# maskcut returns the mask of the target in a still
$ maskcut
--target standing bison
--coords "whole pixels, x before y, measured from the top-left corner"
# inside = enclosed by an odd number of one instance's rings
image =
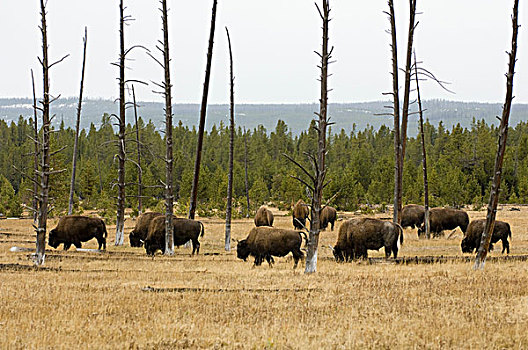
[[[141,247],[148,234],[149,225],[153,219],[164,214],[156,212],[147,212],[149,213],[144,213],[139,216],[136,222],[134,229],[130,232],[129,236],[130,242],[131,247]]]
[[[411,204],[404,206],[401,213],[402,217],[401,224],[402,228],[410,227],[413,229],[418,228],[422,225],[424,221],[425,211],[425,207],[421,205]]]
[[[329,223],[331,224],[331,229],[333,232],[334,228],[334,224],[337,219],[337,212],[335,208],[328,206],[326,206],[321,210],[320,215],[320,228],[321,230],[325,230],[327,228]]]
[[[102,219],[83,216],[77,216],[73,215],[61,217],[55,228],[50,231],[48,243],[51,247],[56,248],[63,242],[63,249],[68,250],[73,243],[77,249],[82,247],[81,242],[85,242],[95,238],[97,239],[99,245],[99,249],[106,249],[106,242],[107,232],[105,223]]]
[[[280,229],[268,227],[255,227],[250,232],[246,239],[239,241],[237,247],[237,257],[245,261],[250,255],[255,257],[254,263],[255,267],[260,265],[265,257],[270,267],[272,267],[273,260],[273,256],[283,257],[291,252],[294,260],[294,269],[296,268],[299,260],[305,257],[300,249],[302,242],[301,232],[290,230]]]
[[[465,233],[469,223],[469,216],[465,211],[456,209],[448,208],[434,208],[430,210],[429,224],[430,222],[430,231],[434,237],[438,237],[443,230],[452,230],[458,227]],[[425,225],[423,224],[418,230],[418,236],[422,236],[425,232]]]
[[[192,255],[199,253],[200,244],[198,238],[204,236],[204,227],[201,222],[189,219],[179,218],[173,218],[173,237],[175,246],[180,246],[191,240],[193,247]],[[144,243],[147,255],[154,255],[157,250],[164,250],[166,242],[165,239],[165,216],[158,216],[151,221],[146,239]]]
[[[273,226],[274,217],[271,211],[264,206],[261,206],[257,211],[254,219],[255,225],[256,226],[258,227],[263,226]]]
[[[336,245],[333,249],[336,260],[341,261],[352,258],[368,258],[367,250],[378,250],[383,247],[385,248],[385,255],[387,259],[393,254],[394,258],[397,258],[399,247],[399,243],[403,243],[403,229],[399,224],[372,218],[363,218],[359,219],[352,219],[345,222],[341,226]]]
[[[306,219],[308,218],[309,214],[309,210],[307,204],[301,199],[299,199],[297,203],[294,205],[293,210],[292,217],[293,215],[293,224],[295,229],[302,229],[306,227]]]
[[[471,253],[479,248],[480,244],[486,221],[485,219],[472,220],[468,227],[465,235],[461,243],[462,253]],[[489,250],[493,250],[493,244],[501,240],[502,242],[502,254],[506,250],[509,255],[510,249],[508,239],[511,235],[510,225],[505,222],[496,220],[491,240]]]

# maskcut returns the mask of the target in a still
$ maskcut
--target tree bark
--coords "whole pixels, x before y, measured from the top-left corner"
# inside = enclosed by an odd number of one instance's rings
[[[38,122],[37,103],[33,70],[31,70],[32,85],[33,95],[33,104],[34,116],[33,121],[34,155],[34,163],[33,186],[32,201],[33,217],[33,221],[36,226],[38,219],[38,202],[39,204],[38,195],[39,189],[38,185],[39,181],[39,147]]]
[[[133,100],[134,114],[136,130],[137,157],[138,175],[138,215],[142,215],[142,205],[143,187],[142,179],[141,156],[141,141],[138,120],[137,104],[136,101],[134,85],[132,85],[132,94]]]
[[[124,27],[125,20],[123,0],[120,0],[119,10],[120,12],[120,41],[119,70],[119,105],[118,156],[118,181],[117,186],[118,188],[117,203],[116,237],[115,242],[116,247],[124,244],[124,226],[125,204],[126,193],[125,192],[125,175],[126,147],[125,142],[126,130],[125,109],[126,105],[125,96],[125,50]]]
[[[513,86],[517,51],[518,21],[518,0],[514,0],[512,20],[513,33],[512,36],[512,48],[509,54],[509,67],[507,75],[507,88],[505,101],[499,131],[499,142],[494,169],[494,176],[491,189],[487,213],[486,222],[474,265],[474,269],[483,269],[489,248],[492,234],[494,228],[497,208],[499,199],[502,170],[508,132],[508,127],[509,119],[513,97]]]
[[[170,61],[168,23],[168,19],[167,0],[162,0],[162,12],[163,34],[163,57],[164,79],[165,113],[165,128],[166,154],[165,158],[166,168],[165,199],[166,205],[165,222],[166,234],[164,255],[174,255],[173,218],[173,202],[174,198],[173,191],[173,160],[172,121],[172,104],[170,72]]]
[[[201,154],[202,150],[204,133],[207,104],[211,71],[211,67],[213,52],[216,18],[217,0],[214,0],[213,3],[211,24],[208,49],[205,79],[202,98],[198,136],[196,156],[193,181],[191,193],[189,213],[189,218],[194,220],[197,203],[196,204],[197,198],[201,160]]]
[[[245,156],[244,154],[245,175],[245,190],[246,194],[247,206],[246,218],[250,218],[250,199],[249,194],[248,173],[248,159],[247,140],[247,136],[245,126],[244,129],[244,148]]]
[[[74,193],[76,173],[77,162],[78,144],[80,124],[81,113],[83,96],[84,80],[85,74],[86,56],[87,40],[87,29],[85,26],[85,35],[83,41],[84,45],[83,54],[83,58],[81,74],[81,78],[79,100],[77,110],[76,126],[74,146],[73,152],[72,167],[71,181],[70,185],[69,202],[68,215],[72,214],[74,202]]]
[[[230,131],[229,154],[228,188],[227,191],[226,217],[225,240],[225,251],[230,251],[231,231],[232,202],[233,182],[234,142],[235,121],[234,118],[235,114],[234,109],[235,104],[234,101],[234,84],[233,61],[231,42],[228,29],[226,26],[226,33],[229,47],[230,67]]]

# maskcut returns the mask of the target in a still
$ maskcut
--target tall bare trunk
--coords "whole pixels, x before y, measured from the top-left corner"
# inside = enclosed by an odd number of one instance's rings
[[[132,94],[133,100],[134,114],[136,130],[137,157],[138,177],[138,215],[142,215],[142,207],[143,185],[142,179],[141,156],[141,141],[139,128],[138,121],[138,115],[136,99],[134,85],[132,85]]]
[[[72,164],[72,170],[70,187],[69,200],[69,204],[68,215],[72,214],[74,202],[74,192],[76,173],[78,146],[81,113],[83,96],[83,92],[85,71],[86,58],[87,38],[87,29],[85,26],[85,35],[83,41],[84,45],[83,54],[83,58],[81,74],[81,78],[79,100],[77,109],[76,128],[75,139],[74,144]]]
[[[509,67],[507,75],[507,88],[505,101],[502,114],[500,127],[499,142],[494,169],[494,175],[490,195],[485,226],[476,258],[474,268],[477,269],[483,269],[488,251],[491,238],[495,223],[496,213],[499,199],[502,170],[508,132],[508,126],[510,113],[513,97],[513,86],[517,51],[518,21],[518,0],[514,0],[512,20],[513,33],[512,36],[512,48],[509,54]]]
[[[201,156],[205,126],[205,122],[210,79],[211,71],[211,67],[213,52],[216,18],[217,0],[214,0],[213,3],[211,24],[208,49],[205,79],[202,98],[198,136],[196,156],[193,181],[191,193],[189,213],[189,218],[194,220],[197,203],[196,204],[197,198],[201,160]]]
[[[425,141],[423,121],[423,111],[419,83],[419,77],[416,56],[415,54],[414,64],[417,96],[419,111],[420,132],[422,151],[423,183],[424,181],[424,208],[425,206],[424,222],[426,238],[430,240],[430,233],[429,210],[429,195],[428,186],[427,167],[427,163]]]
[[[32,200],[33,216],[33,221],[35,225],[37,224],[38,214],[38,198],[39,186],[38,188],[39,180],[39,146],[38,123],[37,102],[33,70],[31,70],[32,85],[33,95],[33,108],[34,112],[33,125],[33,131],[34,153],[34,161],[33,184]]]
[[[125,60],[126,56],[125,49],[124,26],[125,21],[123,0],[120,0],[119,10],[120,12],[120,41],[119,70],[119,101],[118,152],[117,156],[118,162],[118,181],[117,186],[118,188],[117,203],[116,237],[115,242],[116,247],[124,244],[124,231],[125,201],[126,197],[125,188],[125,171],[126,151],[125,147],[126,127],[125,113],[126,109],[125,92]]]
[[[247,203],[247,207],[246,218],[250,218],[250,199],[249,194],[248,173],[248,159],[247,140],[247,136],[245,126],[244,129],[244,155],[245,175],[245,190]]]
[[[173,166],[172,113],[172,105],[170,71],[169,35],[168,30],[168,19],[167,0],[162,0],[162,12],[163,34],[163,53],[164,83],[165,109],[165,124],[166,128],[165,132],[166,152],[165,162],[166,164],[165,202],[166,210],[165,216],[166,240],[165,249],[164,253],[167,255],[174,255],[173,216]]]
[[[234,131],[235,127],[234,114],[234,84],[233,61],[231,42],[228,29],[226,26],[226,32],[229,46],[230,66],[230,131],[229,154],[228,186],[227,193],[225,239],[225,250],[230,252],[231,230],[232,202],[233,183],[234,141]]]

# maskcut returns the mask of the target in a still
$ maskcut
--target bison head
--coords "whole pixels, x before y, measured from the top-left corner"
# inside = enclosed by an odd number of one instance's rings
[[[135,231],[131,231],[129,235],[130,243],[131,247],[140,247],[144,244],[141,241],[140,237],[138,237]]]
[[[241,259],[245,261],[247,261],[246,260],[250,254],[250,252],[248,244],[246,239],[239,241],[239,243],[237,245],[237,258]]]
[[[48,245],[49,245],[54,248],[56,248],[59,246],[60,242],[58,241],[57,234],[55,229],[52,229],[49,234]]]
[[[333,250],[333,254],[337,262],[343,262],[344,260],[344,256],[342,251],[341,248],[340,248],[336,246],[336,247],[331,250]]]
[[[461,248],[463,253],[472,253],[475,248],[472,244],[472,242],[467,238],[469,237],[464,237],[461,243]]]

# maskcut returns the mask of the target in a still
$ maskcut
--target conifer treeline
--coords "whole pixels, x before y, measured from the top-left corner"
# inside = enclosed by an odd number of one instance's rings
[[[432,206],[475,204],[480,205],[487,200],[497,142],[497,128],[475,119],[469,129],[456,125],[449,131],[441,124],[434,126],[428,122],[424,125],[429,169],[429,183]],[[392,131],[385,126],[377,130],[372,127],[359,131],[330,133],[328,163],[330,184],[325,190],[326,199],[340,191],[333,204],[340,210],[354,210],[363,204],[391,204],[393,185],[393,166]],[[312,152],[317,135],[312,126],[299,135],[293,135],[283,121],[279,120],[271,133],[262,126],[247,132],[248,147],[250,196],[253,208],[270,201],[286,209],[301,196],[307,201],[305,189],[289,175],[297,175],[297,169],[281,154],[286,153],[303,163],[305,152]],[[79,139],[79,171],[76,192],[77,211],[97,208],[102,216],[112,218],[114,206],[116,166],[113,162],[116,151],[111,140],[117,139],[107,114],[98,127],[92,124],[87,130],[82,130]],[[22,210],[21,203],[30,205],[32,184],[20,171],[30,174],[32,167],[32,142],[27,136],[31,134],[31,122],[21,117],[16,124],[0,121],[0,214],[19,215]],[[199,215],[222,214],[225,209],[229,146],[229,127],[221,123],[206,134],[199,192]],[[510,129],[504,172],[501,202],[528,203],[528,122],[523,122]],[[145,206],[162,210],[163,192],[160,180],[164,178],[164,164],[162,158],[164,147],[163,137],[151,122],[146,124],[140,118],[139,125],[141,130],[143,171]],[[174,128],[174,189],[178,212],[185,213],[190,195],[196,146],[196,131],[180,124]],[[419,138],[410,138],[407,147],[404,177],[404,203],[423,203],[423,186]],[[235,135],[234,183],[233,192],[235,215],[245,215],[244,155],[244,133],[239,127]],[[51,140],[57,146],[69,146],[55,157],[52,165],[54,169],[71,169],[74,135],[74,131],[61,125]],[[51,195],[54,199],[55,216],[67,210],[69,171],[53,176],[51,183]],[[129,185],[128,195],[136,193],[137,167],[131,162],[126,172]],[[127,206],[134,209],[137,205],[137,198],[127,197]],[[135,128],[128,124],[127,133],[132,140]]]

